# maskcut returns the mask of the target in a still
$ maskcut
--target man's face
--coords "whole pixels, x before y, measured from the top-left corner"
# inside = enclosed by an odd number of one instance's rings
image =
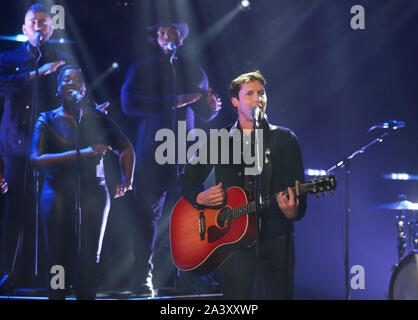
[[[75,69],[68,69],[65,70],[61,80],[60,85],[59,91],[61,92],[61,96],[66,100],[71,101],[75,100],[74,99],[71,92],[75,91],[79,91],[81,95],[85,96],[86,92],[86,86],[84,78],[81,72]]]
[[[158,44],[164,52],[164,53],[168,53],[170,51],[167,46],[169,42],[174,42],[177,46],[181,46],[183,44],[183,40],[182,40],[180,31],[177,29],[173,27],[169,26],[165,27],[159,27],[157,31],[157,40]]]
[[[238,98],[234,97],[231,99],[232,103],[237,109],[239,120],[241,121],[243,120],[249,122],[253,121],[253,119],[250,111],[251,107],[255,106],[259,106],[262,110],[264,115],[267,105],[267,98],[266,94],[265,89],[261,82],[257,80],[253,80],[242,84],[238,96]]]
[[[32,11],[28,11],[25,17],[25,21],[22,27],[22,31],[28,38],[29,43],[33,46],[36,46],[35,39],[35,33],[40,32],[42,36],[42,41],[41,39],[40,45],[45,44],[50,38],[53,32],[53,28],[51,24],[51,17],[47,13]]]

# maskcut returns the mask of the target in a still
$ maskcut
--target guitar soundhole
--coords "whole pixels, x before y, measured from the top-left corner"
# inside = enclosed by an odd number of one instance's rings
[[[217,223],[221,228],[225,228],[228,221],[230,218],[232,210],[228,207],[224,207],[218,214],[217,219]]]
[[[208,236],[207,238],[209,243],[214,242],[219,240],[223,237],[229,232],[231,225],[230,218],[232,213],[231,208],[227,207],[221,210],[218,214],[216,218],[216,220],[217,226],[213,225],[209,227],[208,228]]]

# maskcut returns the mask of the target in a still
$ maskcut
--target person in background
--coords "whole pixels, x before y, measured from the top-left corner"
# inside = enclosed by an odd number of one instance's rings
[[[87,87],[81,69],[75,66],[65,66],[58,76],[58,94],[61,98],[61,106],[51,111],[41,113],[35,125],[31,150],[31,160],[34,166],[41,169],[45,176],[41,196],[41,214],[47,242],[48,260],[49,269],[54,266],[62,266],[65,271],[65,286],[57,288],[49,286],[49,299],[64,299],[69,293],[69,283],[73,284],[77,299],[95,299],[99,263],[110,205],[110,197],[104,174],[103,158],[109,151],[118,155],[122,176],[121,181],[112,193],[114,198],[121,197],[132,188],[135,160],[135,152],[130,142],[114,122],[85,99]],[[81,221],[76,216],[76,193],[80,192]],[[80,233],[75,231],[79,226],[77,220],[81,222],[81,244],[77,240]],[[77,175],[76,167],[78,168],[81,183],[77,188]],[[79,147],[77,153],[77,131]]]
[[[169,164],[161,165],[156,162],[155,151],[160,142],[156,141],[155,135],[159,129],[172,129],[176,134],[179,121],[185,121],[187,131],[194,129],[196,116],[207,122],[217,115],[222,105],[220,98],[212,92],[205,71],[177,53],[181,48],[189,33],[189,25],[184,22],[171,22],[159,24],[149,27],[150,41],[157,51],[149,57],[134,63],[129,68],[121,92],[122,110],[126,115],[136,117],[138,121],[136,148],[137,165],[134,185],[136,198],[138,205],[136,214],[135,267],[136,276],[134,292],[153,295],[152,273],[153,269],[153,258],[157,233],[157,226],[165,207],[169,207],[178,199],[177,188],[177,177],[181,166]]]
[[[53,33],[49,9],[42,4],[34,4],[25,13],[22,31],[29,40],[17,49],[0,53],[0,97],[4,103],[0,107],[0,151],[4,158],[5,166],[4,177],[8,183],[8,190],[5,201],[5,211],[2,217],[3,240],[1,249],[3,256],[0,272],[4,277],[0,282],[0,287],[8,290],[17,287],[33,285],[33,269],[34,261],[33,252],[35,216],[34,211],[34,180],[32,171],[29,165],[29,152],[32,129],[36,116],[32,103],[36,64],[40,51],[41,55],[38,65],[38,101],[39,111],[56,106],[58,102],[56,95],[56,74],[65,63],[73,63],[74,57],[50,45],[49,40]]]

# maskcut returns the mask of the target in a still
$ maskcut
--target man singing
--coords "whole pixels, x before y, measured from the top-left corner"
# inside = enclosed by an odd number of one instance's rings
[[[58,101],[56,95],[56,73],[64,63],[72,63],[74,59],[68,54],[51,46],[48,42],[53,33],[49,9],[41,4],[34,4],[26,11],[22,30],[29,40],[18,49],[0,53],[0,96],[5,103],[0,107],[1,120],[0,127],[0,151],[4,158],[5,166],[4,177],[8,183],[8,192],[6,196],[6,209],[2,221],[2,252],[4,257],[0,271],[7,277],[13,271],[17,271],[19,265],[23,266],[16,280],[21,280],[25,283],[16,283],[16,285],[27,285],[31,278],[30,274],[34,269],[32,259],[19,264],[15,259],[21,257],[21,252],[14,258],[15,251],[19,239],[22,240],[23,233],[18,231],[21,227],[25,226],[25,239],[30,239],[29,243],[34,243],[33,232],[34,221],[33,210],[34,199],[33,194],[33,176],[29,166],[28,154],[32,127],[38,115],[34,113],[32,103],[36,64],[40,52],[41,56],[38,65],[39,80],[38,85],[38,100],[39,112],[57,105]],[[32,255],[34,250],[32,244],[24,256]],[[1,281],[3,285],[11,282]]]
[[[258,130],[262,130],[262,171],[260,176],[261,192],[263,197],[277,192],[276,200],[270,207],[264,208],[259,212],[260,228],[255,244],[249,247],[245,245],[237,245],[234,251],[222,266],[222,276],[223,295],[225,299],[293,299],[294,255],[293,222],[302,218],[306,210],[306,197],[297,197],[290,187],[294,186],[296,180],[304,182],[304,171],[301,150],[297,139],[293,132],[287,128],[271,125],[266,119],[267,97],[264,77],[257,71],[240,75],[232,81],[229,90],[231,101],[238,114],[238,121],[226,129],[230,132],[229,139],[229,151],[234,150],[233,132],[237,130],[242,137],[246,136],[251,139],[239,139],[251,143],[252,148],[242,149],[240,164],[233,162],[232,153],[229,158],[230,163],[221,163],[221,152],[218,152],[218,160],[214,166],[215,171],[216,185],[205,190],[203,184],[214,165],[208,164],[187,164],[180,178],[184,197],[197,208],[218,207],[225,204],[225,190],[234,186],[242,187],[250,201],[255,199],[255,187],[257,183],[257,173],[248,174],[250,166],[246,161],[246,150],[255,150],[255,141],[254,119],[251,110],[254,106],[260,108],[261,119]],[[254,284],[260,274],[261,284],[260,291],[253,292]],[[280,191],[287,190],[288,194]]]
[[[138,121],[138,130],[136,146],[137,167],[135,171],[135,192],[138,205],[136,214],[137,228],[135,263],[135,271],[137,275],[135,292],[152,294],[152,273],[153,265],[152,261],[157,233],[157,224],[167,203],[176,200],[177,194],[177,173],[179,168],[175,165],[159,165],[155,159],[155,151],[160,142],[156,141],[155,136],[159,129],[171,129],[176,133],[178,121],[185,121],[187,125],[187,130],[194,129],[195,115],[206,122],[216,116],[221,107],[221,102],[218,96],[212,93],[206,74],[203,69],[192,64],[176,53],[183,44],[189,33],[188,23],[183,22],[169,22],[156,25],[149,28],[150,36],[150,41],[156,49],[155,54],[131,65],[127,73],[121,92],[122,111],[127,115],[137,117]]]

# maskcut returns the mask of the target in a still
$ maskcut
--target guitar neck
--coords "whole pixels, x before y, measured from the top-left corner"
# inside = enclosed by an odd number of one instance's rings
[[[252,214],[256,212],[256,201],[252,201],[246,204],[232,209],[231,212],[231,217],[232,219],[236,219],[246,215]],[[276,199],[278,193],[275,193],[275,194],[267,196],[262,198],[262,202],[260,205],[260,209],[264,209],[269,207],[273,204]],[[292,187],[292,191],[296,194],[296,187]],[[288,193],[287,189],[282,191],[283,192],[287,195],[288,195]]]
[[[302,184],[298,181],[295,182],[295,186],[291,188],[293,192],[297,197],[307,193],[316,194],[318,198],[321,191],[325,196],[327,192],[333,193],[333,190],[335,190],[337,185],[337,181],[333,175],[328,175],[307,182]],[[236,219],[249,214],[255,213],[256,209],[257,209],[255,200],[244,205],[231,209],[231,218]],[[278,193],[263,198],[260,205],[260,209],[266,208],[272,205],[276,199]],[[288,189],[281,191],[285,193],[284,194],[288,195]]]

